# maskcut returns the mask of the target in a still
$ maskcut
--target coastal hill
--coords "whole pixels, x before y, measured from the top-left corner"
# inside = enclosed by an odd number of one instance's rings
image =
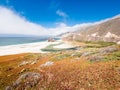
[[[65,40],[72,41],[70,40],[77,41],[101,41],[110,42],[114,42],[119,43],[120,41],[120,15],[114,17],[113,18],[104,20],[93,24],[89,26],[76,31],[70,33],[70,32],[66,34],[65,33],[62,37],[64,41]]]
[[[42,51],[49,51],[49,53],[27,53],[12,55],[0,56],[0,90],[119,90],[120,88],[120,45],[113,43],[109,42],[95,43],[77,42],[77,47],[76,47],[65,49],[64,43],[55,44],[55,43],[49,45],[42,49]],[[50,43],[52,42],[48,42],[46,43]],[[62,47],[61,49],[58,47]]]

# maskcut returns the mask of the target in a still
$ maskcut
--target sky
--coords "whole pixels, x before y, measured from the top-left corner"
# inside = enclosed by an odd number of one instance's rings
[[[80,28],[81,27],[86,27],[84,26],[89,25],[92,23],[97,22],[101,20],[115,16],[120,14],[120,0],[0,0],[0,34],[14,34],[33,35],[54,35],[62,33],[75,29],[75,30]]]

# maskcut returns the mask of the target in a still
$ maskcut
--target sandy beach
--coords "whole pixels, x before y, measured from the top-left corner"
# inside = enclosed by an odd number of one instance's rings
[[[14,45],[4,46],[0,46],[0,56],[9,55],[15,54],[26,53],[45,53],[47,52],[43,52],[41,49],[46,47],[52,44],[58,44],[62,42],[61,40],[58,40],[54,42],[46,42],[48,41],[34,43],[22,44]],[[72,46],[68,44],[63,43],[61,44],[53,47],[56,48],[62,48],[60,49],[64,48],[68,48],[72,47]]]

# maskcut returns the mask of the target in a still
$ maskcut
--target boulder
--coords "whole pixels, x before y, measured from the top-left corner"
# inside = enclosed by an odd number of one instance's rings
[[[14,82],[13,83],[12,87],[16,89],[16,88],[20,90],[23,89],[21,90],[25,90],[31,87],[34,87],[39,81],[42,76],[43,75],[38,74],[40,73],[32,72],[28,72],[22,75]],[[5,87],[7,88],[9,87]],[[10,89],[8,89],[8,90],[9,90]]]
[[[81,56],[85,57],[90,55],[91,54],[93,53],[91,52],[84,52]]]
[[[32,62],[31,61],[31,65],[38,63],[37,62],[37,60],[36,60]]]
[[[11,86],[8,86],[4,89],[7,90],[13,90]]]
[[[50,38],[46,41],[50,42],[54,42],[56,41],[52,38]]]
[[[100,53],[103,54],[111,53],[115,51],[118,51],[118,48],[115,46],[107,46],[109,47],[105,47],[99,50]]]
[[[98,55],[94,56],[90,56],[88,59],[88,60],[93,61],[100,61],[104,59],[104,57],[100,56],[96,56]]]
[[[18,65],[20,66],[18,67],[29,64],[29,62],[25,61],[24,61]]]
[[[40,65],[41,67],[44,66],[50,66],[54,64],[54,62],[49,61],[44,64]]]

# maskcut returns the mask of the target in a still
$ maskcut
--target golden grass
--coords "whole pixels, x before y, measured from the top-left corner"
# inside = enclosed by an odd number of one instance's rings
[[[46,67],[42,69],[46,72],[46,73],[43,79],[43,81],[41,81],[37,87],[40,88],[44,88],[45,90],[49,89],[50,90],[81,90],[79,89],[86,90],[116,90],[120,89],[120,72],[118,72],[117,68],[120,67],[120,61],[112,61],[106,62],[90,63],[86,61],[83,60],[77,61],[72,62],[68,60],[62,60],[64,61],[60,61],[56,63],[54,63],[56,64],[50,67]]]
[[[40,67],[41,64],[43,64],[48,61],[55,59],[55,57],[59,56],[60,53],[56,53],[48,55],[49,54],[47,54],[40,58],[39,59],[37,63],[32,65],[30,64],[29,64],[19,67],[18,66],[19,63],[25,59],[22,58],[26,56],[29,54],[20,54],[16,55],[4,56],[0,57],[1,62],[0,63],[0,79],[1,77],[0,85],[0,89],[4,90],[5,86],[10,85],[23,73],[32,71],[34,72],[38,72],[43,75],[43,76],[37,85],[33,87],[35,89],[42,90],[119,90],[120,88],[120,61],[118,60],[111,61],[91,62],[87,61],[85,57],[80,58],[80,60],[76,60],[75,57],[70,57],[70,56],[57,61],[57,58],[52,66]],[[22,73],[20,73],[22,69],[26,69],[27,67],[29,70]],[[11,67],[14,69],[7,71],[8,68],[12,68]],[[64,54],[66,53],[62,53],[60,54]],[[30,58],[31,60],[31,57]],[[29,61],[29,58],[28,59]]]
[[[23,54],[18,54],[10,55],[0,56],[0,63],[3,62],[12,61],[10,60],[15,60],[19,57],[23,57],[29,53],[21,53]]]
[[[101,46],[98,44],[94,44],[82,42],[76,41],[63,41],[74,46]]]

